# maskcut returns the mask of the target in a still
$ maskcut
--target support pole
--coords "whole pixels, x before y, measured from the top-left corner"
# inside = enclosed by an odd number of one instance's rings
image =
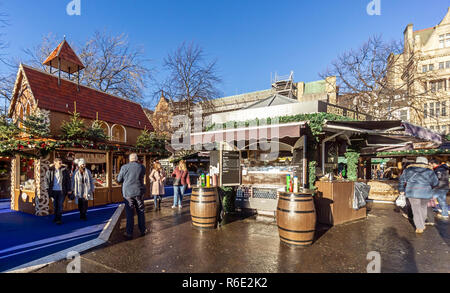
[[[58,59],[58,87],[61,83],[61,60],[59,56]]]

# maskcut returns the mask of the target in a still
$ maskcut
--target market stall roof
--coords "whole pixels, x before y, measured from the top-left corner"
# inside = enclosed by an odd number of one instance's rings
[[[197,145],[201,144],[205,145],[220,142],[227,142],[232,143],[236,141],[264,140],[262,139],[270,140],[286,138],[299,138],[304,134],[304,130],[306,127],[307,122],[304,121],[300,122],[296,122],[283,124],[252,126],[239,128],[225,129],[205,132],[191,133],[190,138],[190,145]]]
[[[332,132],[341,131],[349,131],[355,133],[363,133],[377,135],[379,139],[386,139],[387,136],[391,139],[398,140],[400,144],[403,141],[431,141],[440,144],[442,143],[442,137],[437,133],[425,128],[406,122],[399,120],[386,120],[382,121],[325,121],[324,129]],[[376,136],[371,139],[376,141]]]

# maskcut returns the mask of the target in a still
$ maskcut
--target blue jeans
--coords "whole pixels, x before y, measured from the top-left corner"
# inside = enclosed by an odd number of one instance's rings
[[[448,206],[446,201],[446,197],[448,190],[435,190],[434,196],[433,197],[437,199],[442,210],[442,216],[448,216]]]
[[[142,233],[146,230],[145,221],[145,209],[143,196],[135,196],[137,197],[125,198],[125,208],[127,221],[126,226],[126,231],[128,235],[133,235],[134,221],[134,210],[136,210],[138,218],[138,224],[140,232]]]
[[[52,196],[54,200],[53,202],[54,212],[54,220],[57,221],[61,221],[63,208],[65,197],[62,192],[63,191],[52,191]]]
[[[162,197],[161,195],[155,195],[153,196],[154,200],[154,203],[155,209],[158,208],[160,208]]]
[[[174,188],[174,195],[173,206],[177,206],[177,205],[181,206],[181,204],[186,187],[185,185],[183,186],[173,186]]]

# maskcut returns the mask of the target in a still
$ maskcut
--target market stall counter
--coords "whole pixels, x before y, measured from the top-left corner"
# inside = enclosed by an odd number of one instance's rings
[[[365,206],[358,210],[354,210],[352,205],[353,205],[355,182],[351,181],[341,181],[317,181],[315,185],[317,188],[317,192],[314,198],[317,212],[317,220],[319,223],[331,225],[338,225],[360,219],[366,218],[367,211]]]

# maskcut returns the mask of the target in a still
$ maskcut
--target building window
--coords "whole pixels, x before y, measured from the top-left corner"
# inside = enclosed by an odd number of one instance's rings
[[[21,186],[23,190],[34,191],[35,191],[34,169],[34,161],[33,159],[21,158],[20,161],[20,186]]]
[[[440,35],[439,38],[439,48],[444,48],[444,36],[446,35]]]
[[[450,47],[450,33],[447,33],[446,36],[446,42],[445,46],[448,47]]]
[[[443,117],[447,116],[446,109],[446,102],[444,102],[446,101],[442,102],[442,115]]]
[[[443,125],[441,127],[441,133],[446,134],[447,130],[446,131],[446,127],[447,126]]]
[[[122,142],[126,142],[126,132],[124,127],[120,125],[113,125],[112,130],[112,139],[113,141]]]
[[[446,68],[450,68],[450,61],[446,61]]]
[[[104,132],[105,134],[108,138],[110,137],[110,133],[109,126],[106,122],[102,122],[101,121],[100,126]]]
[[[426,120],[427,116],[427,103],[425,103],[424,106],[424,117]]]
[[[428,66],[427,65],[423,65],[422,68],[422,73],[426,73],[428,68]]]
[[[434,64],[429,64],[429,71],[433,71],[434,69]]]
[[[440,62],[439,65],[439,69],[444,69],[444,62]]]
[[[436,107],[435,114],[436,112],[436,117],[439,117],[440,115],[440,102],[436,102]]]
[[[434,117],[434,103],[430,103],[430,107],[429,111],[430,113],[430,117]]]
[[[431,92],[441,91],[445,89],[445,80],[437,80],[439,81],[434,81],[430,82]]]

